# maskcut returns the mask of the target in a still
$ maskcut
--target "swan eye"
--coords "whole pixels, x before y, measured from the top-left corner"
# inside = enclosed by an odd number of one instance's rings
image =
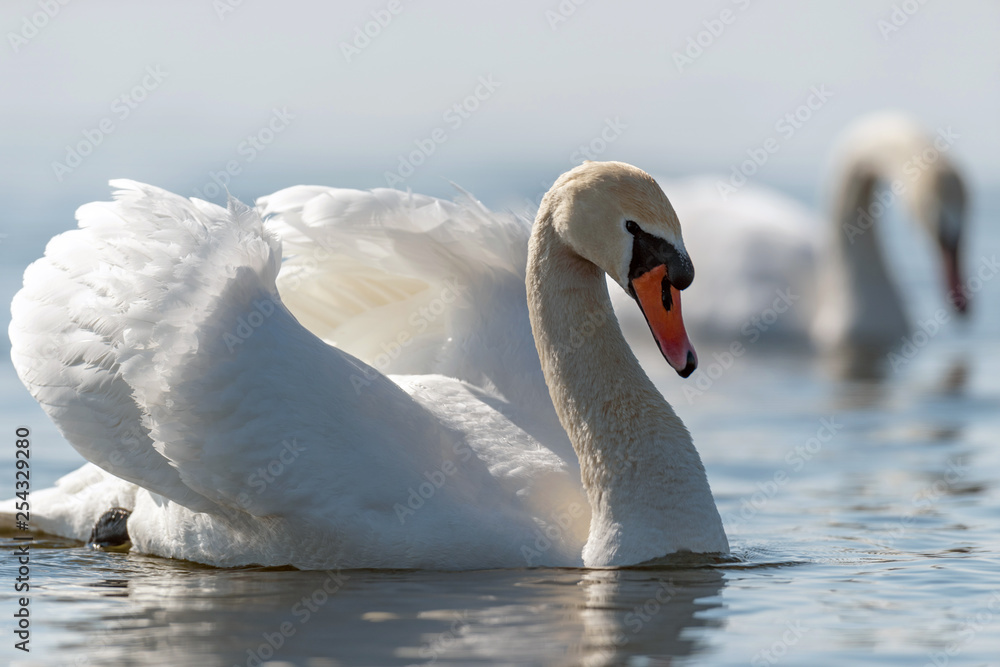
[[[630,233],[634,235],[641,231],[637,223],[631,220],[627,220],[625,224],[626,230]]]

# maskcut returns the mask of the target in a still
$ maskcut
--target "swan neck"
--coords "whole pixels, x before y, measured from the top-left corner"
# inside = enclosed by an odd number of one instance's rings
[[[884,205],[875,197],[879,176],[868,169],[855,165],[845,169],[835,186],[831,216],[832,222],[830,252],[826,258],[824,282],[820,287],[828,293],[815,324],[819,338],[827,343],[827,347],[839,347],[849,342],[853,345],[884,347],[894,343],[909,330],[901,298],[888,269],[877,230]]]
[[[687,430],[643,370],[623,337],[614,314],[603,271],[577,254],[559,236],[550,216],[541,211],[528,248],[527,289],[531,324],[542,367],[557,414],[579,457],[582,481],[592,508],[592,525],[583,560],[587,566],[638,563],[683,549],[701,552],[725,552],[728,546],[703,467]]]
[[[578,255],[561,240],[551,225],[542,225],[533,236],[527,276],[531,323],[547,384],[563,424],[584,467],[593,468],[595,449],[604,448],[611,439],[617,440],[619,446],[629,448],[643,446],[639,442],[622,438],[615,408],[637,406],[662,413],[680,424],[670,406],[660,395],[639,364],[620,331],[613,309],[603,271]],[[606,439],[586,436],[600,430]]]

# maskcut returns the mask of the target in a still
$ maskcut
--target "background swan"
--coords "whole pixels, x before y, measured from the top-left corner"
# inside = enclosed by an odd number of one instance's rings
[[[276,217],[269,230],[256,212],[232,202],[228,210],[129,181],[116,181],[115,202],[87,204],[78,211],[80,229],[57,236],[26,273],[24,287],[12,302],[12,359],[21,378],[73,445],[92,463],[33,496],[33,526],[84,540],[98,516],[113,505],[131,510],[129,537],[144,552],[225,566],[289,564],[304,568],[359,567],[465,568],[538,565],[627,566],[681,550],[725,553],[729,547],[699,458],[684,427],[638,365],[617,328],[602,273],[636,295],[667,360],[685,376],[696,364],[680,318],[680,293],[693,276],[676,217],[661,190],[646,173],[622,163],[588,163],[562,176],[544,198],[528,247],[528,226],[516,218],[493,215],[471,199],[459,204],[384,190],[366,192],[294,187],[260,201],[260,210]],[[404,369],[417,375],[385,376],[381,371]],[[279,277],[283,243],[290,255]]]
[[[885,112],[861,118],[843,132],[833,152],[829,206],[825,219],[777,192],[748,184],[734,192],[720,193],[716,179],[697,179],[670,183],[671,200],[686,223],[685,239],[700,267],[700,277],[689,293],[686,321],[698,337],[747,343],[761,339],[829,351],[850,349],[883,352],[911,330],[900,293],[887,265],[876,228],[883,212],[894,202],[902,202],[910,218],[927,233],[939,252],[947,299],[962,313],[967,303],[961,291],[960,250],[965,213],[965,187],[949,156],[952,140],[945,129],[933,135],[904,114]],[[641,324],[621,297],[615,299],[616,310],[633,328]]]

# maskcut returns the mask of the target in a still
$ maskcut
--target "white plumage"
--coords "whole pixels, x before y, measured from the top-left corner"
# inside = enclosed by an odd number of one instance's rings
[[[580,465],[549,397],[528,319],[524,278],[530,225],[521,219],[491,213],[469,196],[455,203],[389,190],[360,191],[296,186],[259,200],[257,212],[231,200],[228,210],[135,182],[113,181],[115,202],[87,204],[78,210],[79,228],[52,239],[43,258],[32,264],[12,305],[12,359],[21,378],[76,449],[92,462],[35,497],[36,527],[83,540],[99,515],[114,505],[132,510],[128,534],[139,551],[224,566],[289,564],[303,568],[354,567],[455,568],[583,564],[591,507],[580,479]],[[691,526],[703,510],[719,524],[708,548],[682,530],[654,556],[681,548],[727,551],[710,493],[707,508],[692,507]],[[681,466],[692,466],[693,488],[708,487],[693,447]],[[592,557],[593,564],[615,564],[632,553],[623,550]]]

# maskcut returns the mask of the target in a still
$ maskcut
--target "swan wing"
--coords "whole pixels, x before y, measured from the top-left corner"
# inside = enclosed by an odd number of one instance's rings
[[[220,515],[316,519],[340,529],[400,534],[394,506],[424,481],[422,473],[441,469],[452,459],[461,469],[440,492],[443,515],[454,521],[474,515],[483,496],[505,497],[478,457],[456,455],[464,442],[383,375],[347,353],[331,347],[305,329],[282,304],[274,283],[280,263],[280,244],[252,210],[232,201],[228,210],[131,181],[115,181],[115,202],[86,204],[78,212],[79,228],[52,239],[44,257],[27,269],[24,287],[14,299],[11,333],[13,361],[18,374],[72,444],[88,459],[108,472],[193,511]]]
[[[535,421],[553,426],[555,418],[534,345],[527,310],[524,281],[530,223],[512,214],[495,214],[465,193],[454,202],[390,189],[365,191],[298,185],[259,199],[256,205],[285,245],[286,256],[276,284],[289,310],[318,335],[386,373],[441,374],[462,380],[494,393],[519,406]]]

